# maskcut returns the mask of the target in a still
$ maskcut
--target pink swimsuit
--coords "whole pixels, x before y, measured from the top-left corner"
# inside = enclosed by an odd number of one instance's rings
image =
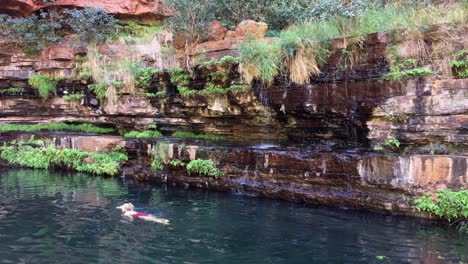
[[[132,216],[137,218],[144,217],[148,217],[149,215],[150,214],[142,213],[135,213],[137,214],[133,214]]]

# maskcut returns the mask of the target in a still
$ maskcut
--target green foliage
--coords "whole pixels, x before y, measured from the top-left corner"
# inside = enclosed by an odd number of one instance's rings
[[[169,164],[170,165],[174,167],[186,167],[187,164],[184,162],[180,160],[176,159],[172,160],[171,160]]]
[[[279,74],[281,65],[279,56],[280,52],[277,45],[259,41],[257,40],[251,40],[253,41],[243,42],[240,46],[240,60],[239,71],[246,82],[250,83],[254,80],[257,79],[269,84],[273,82],[274,78]]]
[[[222,57],[217,64],[220,65],[224,67],[230,67],[236,65],[240,64],[238,63],[240,62],[238,57],[228,56],[230,55]]]
[[[85,94],[81,93],[76,93],[78,94],[74,94],[64,95],[62,98],[67,101],[80,100],[85,97],[86,97]]]
[[[172,134],[172,137],[181,138],[187,138],[198,139],[211,140],[216,141],[224,139],[224,137],[219,135],[209,134],[196,134],[192,132],[182,131],[177,131]]]
[[[136,64],[132,64],[130,68],[135,77],[135,85],[136,87],[145,89],[149,88],[154,77],[154,76],[158,74],[158,70],[150,67],[146,68],[142,68],[138,65]]]
[[[249,83],[254,80],[259,80],[268,84],[272,82],[275,76],[281,73],[289,75],[291,81],[300,84],[308,83],[310,75],[320,73],[320,67],[326,60],[331,51],[329,45],[329,39],[339,37],[343,39],[342,59],[347,67],[359,62],[361,58],[360,52],[367,34],[381,31],[398,32],[403,31],[415,35],[415,38],[422,41],[421,37],[436,24],[444,24],[448,26],[450,32],[462,32],[460,25],[466,24],[465,7],[461,4],[455,4],[442,8],[435,8],[425,5],[415,5],[416,1],[412,1],[410,5],[391,3],[384,5],[382,1],[356,1],[325,0],[321,1],[286,3],[282,6],[300,4],[307,12],[305,22],[296,23],[280,33],[278,38],[266,42],[252,41],[243,43],[240,48],[240,65],[239,70],[244,80]],[[392,73],[385,77],[392,79],[408,78],[416,76],[425,76],[432,73],[425,69],[405,70],[398,73]],[[400,64],[399,66],[406,68],[411,60]],[[275,4],[268,4],[268,8],[274,8]],[[399,62],[394,59],[395,63],[393,72]],[[435,41],[439,43],[445,41],[443,38]]]
[[[30,125],[18,124],[4,124],[0,125],[0,132],[20,131],[25,132],[31,132],[44,130],[51,131],[74,131],[92,133],[99,133],[103,134],[110,133],[114,132],[114,129],[110,128],[103,128],[90,124],[80,124],[78,125],[62,123],[47,123],[45,124],[34,124]]]
[[[103,100],[106,98],[107,90],[109,85],[105,82],[100,82],[102,83],[97,83],[88,85],[88,88],[95,94],[97,99],[102,100]]]
[[[154,146],[152,161],[151,166],[153,170],[163,170],[166,164],[170,163],[169,153],[169,149],[170,145],[168,143],[164,142],[159,142]]]
[[[454,221],[458,224],[459,230],[464,232],[468,235],[468,229],[466,228],[468,224],[468,190],[453,191],[451,190],[443,190],[439,191],[434,195],[430,193],[427,193],[422,197],[415,200],[416,207],[419,211],[423,211],[435,214],[439,217],[447,220],[450,222]]]
[[[117,174],[121,162],[128,160],[127,156],[118,150],[108,153],[97,153],[85,152],[73,149],[57,149],[52,145],[45,147],[37,148],[32,146],[31,142],[26,143],[22,142],[13,142],[0,147],[0,156],[11,164],[23,166],[38,169],[47,169],[52,166],[64,167],[78,171],[102,175],[113,175]]]
[[[392,148],[398,149],[399,148],[401,143],[400,142],[398,139],[392,138],[390,139],[389,139],[384,142],[384,146],[388,146]]]
[[[71,28],[76,35],[75,41],[81,44],[85,43],[89,43],[96,42],[101,43],[105,42],[108,38],[114,35],[117,31],[117,24],[115,18],[111,15],[107,14],[104,10],[95,8],[87,7],[83,9],[74,9],[66,10],[67,17],[66,21],[67,25]]]
[[[464,59],[464,60],[453,61],[452,63],[452,67],[455,71],[457,76],[460,78],[468,78],[468,59]]]
[[[206,39],[210,32],[206,28],[207,23],[213,19],[216,9],[216,2],[212,0],[194,1],[180,0],[169,0],[165,3],[171,6],[173,12],[173,16],[166,20],[167,25],[173,30],[179,32],[185,41],[186,39],[186,45],[190,46]]]
[[[190,74],[189,73],[186,69],[184,69],[177,67],[172,68],[168,69],[168,72],[170,76],[170,80],[172,84],[176,85],[177,87],[182,86],[188,86],[190,82],[191,78]]]
[[[143,38],[147,36],[154,36],[157,32],[161,30],[161,26],[147,25],[143,25],[131,20],[129,21],[119,21],[119,36],[121,36],[128,42],[134,41],[140,38]]]
[[[131,131],[127,133],[124,134],[124,138],[146,138],[150,139],[153,138],[157,138],[162,137],[162,135],[159,131],[153,130],[145,130],[143,131]]]
[[[215,71],[210,73],[209,72],[209,76],[211,80],[211,82],[218,83],[223,83],[223,84],[229,81],[229,74],[224,71]]]
[[[216,162],[212,160],[211,160],[198,159],[190,161],[187,165],[187,172],[190,174],[196,174],[211,177],[218,178],[223,176],[223,172],[221,171],[217,168],[217,164]]]
[[[218,95],[222,95],[227,93],[228,91],[228,90],[220,86],[210,82],[208,82],[205,86],[205,88],[199,91],[196,91],[196,94],[205,96],[212,97]]]
[[[59,82],[55,79],[51,78],[47,76],[39,75],[34,75],[29,78],[28,83],[34,88],[38,90],[40,97],[41,97],[45,99],[49,97],[52,94],[56,92],[56,87],[58,83]]]
[[[181,96],[189,98],[198,95],[198,91],[190,89],[189,87],[185,86],[177,86],[177,88]]]
[[[98,42],[102,42],[115,33],[117,28],[114,17],[107,14],[105,11],[93,8],[76,9],[68,10],[60,10],[51,8],[46,11],[41,10],[38,15],[34,14],[28,17],[12,17],[4,14],[0,14],[0,36],[4,37],[8,42],[14,43],[22,48],[25,52],[36,52],[49,46],[54,43],[60,42],[67,33],[71,33],[76,35],[75,40],[81,43]]]
[[[0,94],[16,94],[25,92],[25,89],[24,88],[16,87],[9,87],[11,88],[4,89],[0,89]]]
[[[417,77],[422,77],[427,76],[432,74],[432,70],[425,68],[416,68],[414,69],[396,72],[391,72],[384,76],[384,79],[389,80],[396,80],[412,78]]]
[[[64,18],[62,15],[49,12],[40,11],[39,15],[32,15],[28,17],[11,17],[0,13],[0,36],[4,37],[8,42],[17,44],[19,46],[26,52],[36,52],[54,43],[60,42],[62,38],[61,30],[63,26],[60,21]]]
[[[162,170],[164,169],[164,165],[161,159],[157,157],[154,157],[151,164],[151,168],[156,171],[158,170]]]

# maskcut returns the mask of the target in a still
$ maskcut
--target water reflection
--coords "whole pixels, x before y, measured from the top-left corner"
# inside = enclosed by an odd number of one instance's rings
[[[141,185],[124,184],[115,179],[107,179],[80,174],[66,175],[44,171],[19,170],[0,173],[0,263],[231,263],[455,263],[468,261],[468,239],[459,235],[455,230],[416,219],[325,208],[315,208],[304,205],[222,193],[214,193],[198,190],[188,190]],[[130,223],[121,220],[119,211],[114,207],[128,201],[134,203],[139,211],[151,213],[156,216],[171,219],[171,225],[167,226],[141,221]]]

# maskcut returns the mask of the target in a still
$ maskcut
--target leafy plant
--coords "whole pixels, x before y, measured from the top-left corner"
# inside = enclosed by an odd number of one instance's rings
[[[468,234],[468,190],[453,191],[451,190],[443,190],[435,193],[436,194],[427,193],[422,197],[415,200],[416,205],[416,209],[434,214],[441,218],[445,219],[456,224],[460,231],[462,231]]]
[[[34,88],[38,90],[39,96],[45,99],[49,97],[52,94],[56,92],[56,87],[58,83],[59,82],[55,79],[47,76],[39,75],[34,75],[29,78],[28,83]]]
[[[217,168],[217,164],[216,162],[212,160],[197,159],[190,161],[187,165],[187,172],[190,174],[196,174],[210,177],[219,178],[219,177],[223,176],[223,172],[221,171]]]

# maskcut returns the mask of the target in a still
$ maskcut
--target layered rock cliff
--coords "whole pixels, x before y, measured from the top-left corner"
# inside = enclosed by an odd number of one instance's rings
[[[425,192],[443,189],[466,189],[468,185],[467,127],[468,121],[468,80],[444,74],[434,65],[426,65],[436,73],[428,77],[418,77],[402,80],[387,80],[382,77],[391,71],[386,49],[394,44],[387,32],[368,35],[362,47],[363,58],[351,68],[345,67],[340,60],[340,40],[332,40],[333,53],[319,75],[312,76],[310,82],[304,85],[295,85],[283,77],[276,78],[271,86],[253,82],[252,88],[220,94],[199,94],[191,98],[181,94],[167,72],[161,71],[151,81],[150,92],[166,91],[164,98],[122,93],[111,108],[87,89],[91,81],[68,78],[59,81],[56,96],[49,99],[40,99],[36,91],[27,84],[29,76],[39,73],[55,76],[70,77],[76,68],[77,56],[85,54],[84,50],[76,49],[64,42],[31,56],[7,45],[0,48],[0,123],[29,123],[67,121],[88,122],[124,129],[143,129],[154,123],[165,136],[163,139],[125,139],[117,135],[107,136],[86,135],[73,133],[33,133],[36,137],[49,139],[59,147],[77,148],[89,151],[122,145],[131,158],[122,168],[122,175],[131,178],[227,191],[249,192],[269,197],[323,204],[387,210],[413,214],[413,198]],[[201,53],[208,59],[238,54],[238,43],[245,39],[242,27],[230,33],[222,29],[220,35],[198,46],[190,54],[195,61]],[[217,160],[225,176],[218,179],[188,174],[182,167],[168,164],[172,159],[186,163],[198,158]],[[114,4],[109,6],[103,1],[96,4],[114,14],[145,15],[148,10],[163,12],[159,2],[141,1],[123,1],[126,5]],[[196,68],[188,86],[197,92],[209,82],[209,76],[217,69],[201,66]],[[225,137],[222,141],[179,139],[169,136],[175,131],[216,134]],[[99,47],[100,51],[117,59],[129,56],[128,45],[112,44]],[[25,15],[44,6],[30,1],[7,1],[10,14],[28,5],[20,14]],[[155,172],[149,165],[159,144],[165,144],[165,169]],[[28,139],[32,133],[13,133],[1,133],[0,140]],[[245,85],[234,69],[228,77],[231,85]],[[78,101],[65,101],[61,96],[80,92],[86,96]],[[398,43],[400,50],[410,50],[411,39]],[[62,6],[81,5],[82,1],[58,1]],[[6,90],[11,87],[23,88],[22,92]],[[140,54],[142,60],[148,57]]]

